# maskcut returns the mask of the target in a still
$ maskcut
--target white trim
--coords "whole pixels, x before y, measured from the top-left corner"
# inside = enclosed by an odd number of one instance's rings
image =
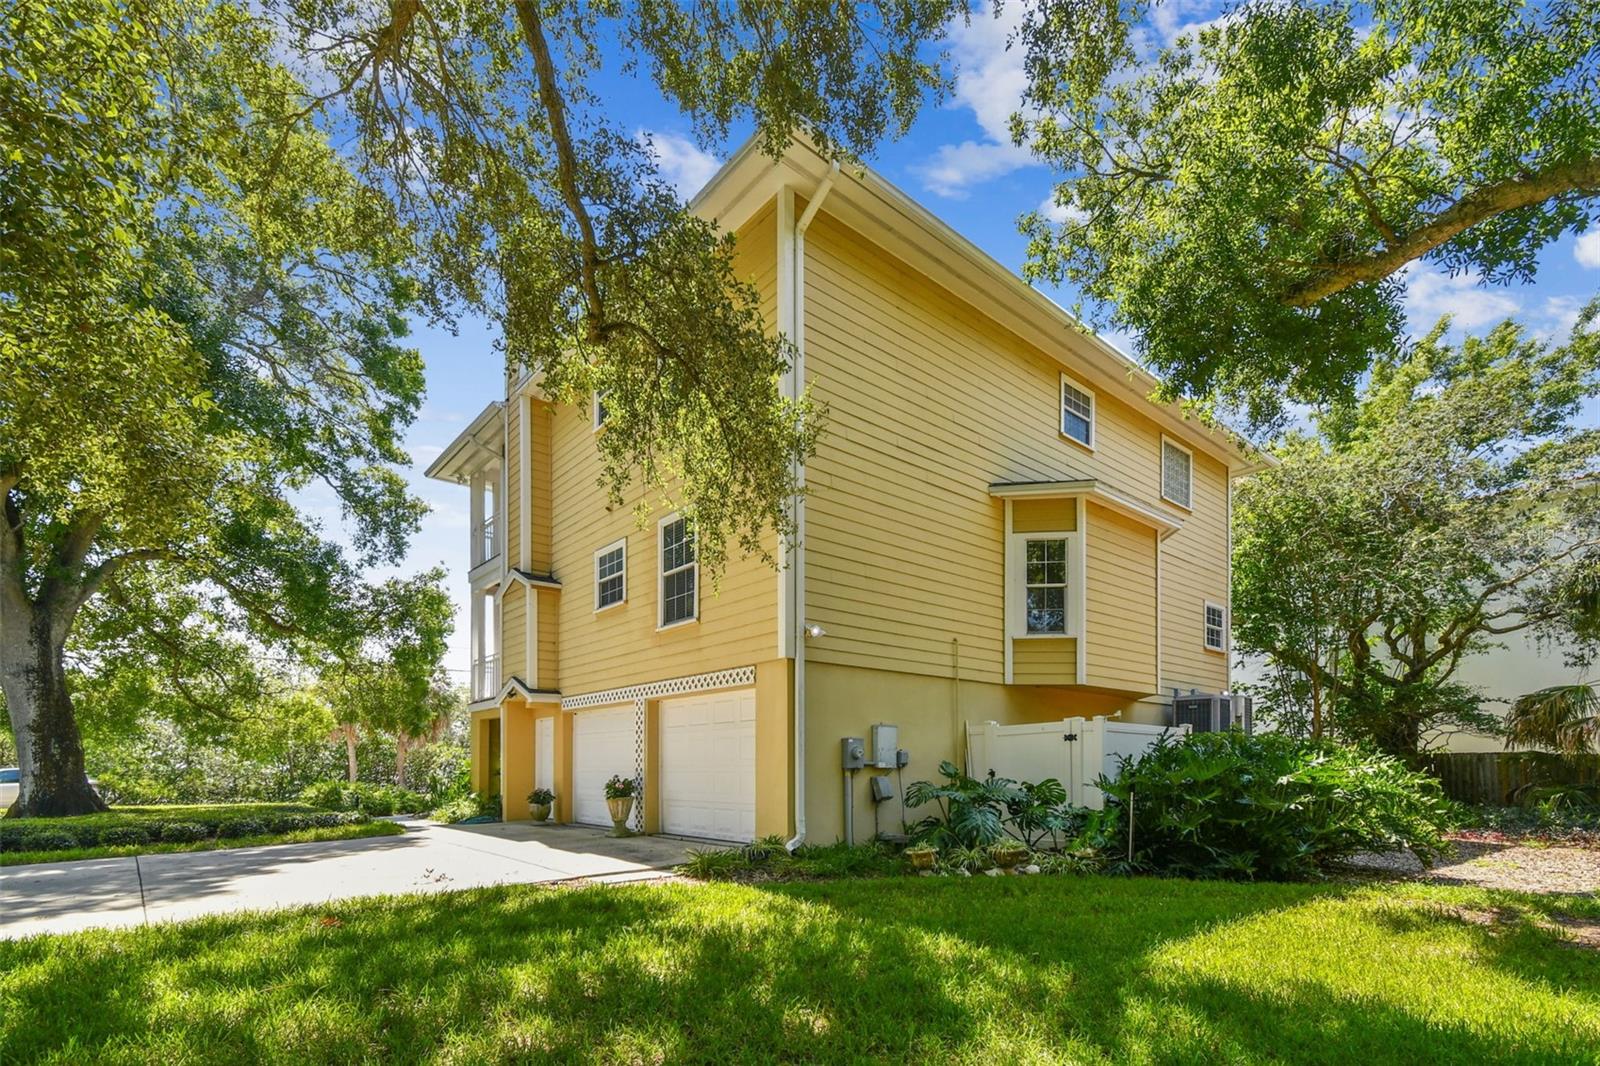
[[[1159,473],[1159,491],[1163,500],[1192,513],[1194,500],[1194,455],[1193,450],[1176,439],[1162,433],[1161,438],[1161,446],[1158,453]],[[1165,449],[1169,445],[1185,453],[1188,459],[1188,502],[1181,501],[1167,495]]]
[[[1233,692],[1232,678],[1231,629],[1232,577],[1233,526],[1233,480],[1230,476],[1226,481],[1225,497],[1226,503],[1225,528],[1226,535],[1225,596],[1226,619],[1228,634],[1228,649],[1225,655],[1225,691]]]
[[[717,689],[743,687],[755,684],[755,666],[745,666],[726,670],[716,671],[561,698],[561,709],[565,711],[578,710],[618,703],[697,693]]]
[[[1016,609],[1016,593],[1011,577],[1011,546],[1013,535],[1013,501],[1009,496],[1003,499],[1004,506],[1003,563],[1003,613],[1002,624],[1004,663],[1003,679],[1008,685],[1013,682],[1012,620]]]
[[[1184,521],[1181,517],[1104,485],[1095,479],[1078,479],[1067,481],[1004,483],[991,483],[988,493],[993,497],[1005,499],[1037,499],[1088,496],[1098,504],[1148,526],[1156,528],[1164,535],[1181,529]]]
[[[1057,424],[1058,432],[1063,438],[1092,452],[1095,448],[1097,415],[1097,400],[1095,391],[1076,378],[1062,371],[1059,376],[1060,382],[1057,399]],[[1066,407],[1065,391],[1067,386],[1087,396],[1089,405],[1088,424],[1088,439],[1083,441],[1067,432],[1065,427]]]
[[[796,294],[794,290],[795,261],[794,208],[794,188],[785,185],[776,196],[775,220],[777,227],[777,327],[779,334],[794,340]],[[796,657],[797,613],[794,608],[797,597],[798,555],[798,528],[795,536],[782,545],[782,555],[777,575],[777,654],[779,658]],[[778,381],[784,398],[796,399],[801,391],[798,361]],[[791,517],[796,515],[799,504],[791,499],[789,506]],[[797,464],[795,469],[797,484],[804,468]]]
[[[1069,611],[1075,611],[1076,645],[1076,682],[1081,685],[1086,683],[1087,670],[1086,577],[1087,573],[1086,554],[1088,525],[1087,520],[1087,502],[1085,497],[1079,496],[1076,500],[1075,523],[1078,533],[1075,544],[1079,594],[1073,597],[1069,586]]]
[[[627,600],[627,542],[625,537],[595,550],[592,559],[593,602],[595,613],[626,605]],[[599,569],[601,557],[619,550],[622,554],[622,597],[613,603],[600,605],[600,576]]]
[[[1080,533],[1076,531],[1041,531],[1013,532],[1007,533],[1005,575],[1007,608],[1006,627],[1007,644],[1014,640],[1044,640],[1078,638],[1082,636],[1083,612],[1081,601],[1084,597],[1083,578],[1084,565]],[[1026,587],[1026,543],[1036,541],[1062,541],[1065,555],[1066,581],[1064,600],[1064,633],[1031,633],[1027,631],[1025,596],[1020,594]]]
[[[525,670],[527,674],[529,688],[539,689],[538,627],[539,623],[538,589],[524,584],[525,616]]]
[[[591,393],[591,431],[597,433],[602,427],[604,423],[602,418],[603,390],[597,389]]]
[[[518,556],[520,569],[531,571],[532,508],[531,437],[532,402],[528,394],[524,392],[518,394],[519,430],[519,551]]]
[[[1202,614],[1202,643],[1204,650],[1227,655],[1229,640],[1229,617],[1226,605],[1210,600],[1204,600]],[[1210,612],[1214,609],[1221,614],[1221,645],[1212,645],[1209,639],[1210,621]]]
[[[693,574],[694,610],[692,616],[669,623],[664,621],[666,601],[665,594],[665,577],[663,537],[665,527],[682,519],[683,515],[679,512],[674,512],[658,520],[656,539],[658,560],[656,569],[657,581],[656,631],[662,631],[696,623],[699,619],[699,595],[700,591],[698,546],[696,537],[688,530],[695,558],[687,567],[680,567],[672,572],[677,573],[690,568]]]

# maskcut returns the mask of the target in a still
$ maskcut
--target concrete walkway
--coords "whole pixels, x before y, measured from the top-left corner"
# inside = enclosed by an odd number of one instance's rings
[[[669,837],[611,838],[605,831],[582,827],[519,823],[458,826],[402,819],[403,836],[36,864],[0,869],[0,937],[11,938],[92,928],[136,925],[238,911],[294,906],[373,895],[454,890],[502,884],[535,884],[582,878],[610,883],[659,878],[684,859],[691,842]]]

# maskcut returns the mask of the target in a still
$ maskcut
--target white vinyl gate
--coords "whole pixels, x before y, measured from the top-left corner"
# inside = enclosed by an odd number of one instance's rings
[[[998,776],[1031,783],[1051,778],[1061,781],[1071,804],[1098,809],[1103,805],[1103,793],[1093,784],[1101,774],[1115,778],[1121,756],[1136,757],[1154,746],[1163,735],[1177,736],[1189,733],[1189,726],[1169,727],[1128,723],[1097,716],[1091,718],[1073,717],[1054,722],[1004,726],[991,722],[967,725],[969,774],[981,778],[992,770]]]

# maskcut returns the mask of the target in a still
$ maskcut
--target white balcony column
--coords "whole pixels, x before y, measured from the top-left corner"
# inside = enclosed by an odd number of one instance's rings
[[[470,482],[470,518],[471,540],[470,556],[471,564],[474,568],[486,559],[484,552],[485,479],[481,470],[471,475]]]

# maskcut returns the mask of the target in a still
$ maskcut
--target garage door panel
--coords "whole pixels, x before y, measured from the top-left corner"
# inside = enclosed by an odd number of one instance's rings
[[[661,818],[663,831],[726,840],[754,839],[755,778],[754,693],[751,689],[664,701],[661,710]]]
[[[609,826],[611,822],[604,795],[604,783],[613,776],[633,777],[635,770],[635,707],[629,705],[575,712],[573,723],[573,748],[574,820],[583,824]]]

